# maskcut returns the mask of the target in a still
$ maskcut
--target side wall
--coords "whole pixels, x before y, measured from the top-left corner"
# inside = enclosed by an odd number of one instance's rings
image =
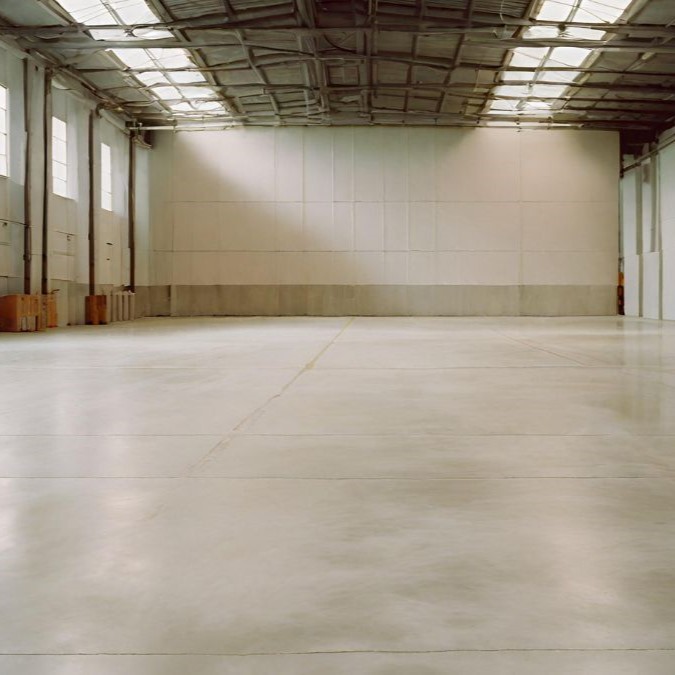
[[[213,314],[614,315],[617,285],[619,148],[617,134],[606,132],[433,129],[427,128],[326,128],[322,127],[157,133],[152,158],[153,283],[157,288],[157,311],[178,315]]]
[[[84,296],[88,293],[89,265],[88,230],[89,226],[88,127],[89,114],[94,104],[72,92],[52,86],[52,114],[67,123],[69,198],[54,195],[51,188],[51,170],[48,179],[48,289],[56,292],[60,325],[84,323]],[[99,117],[95,127],[95,187],[97,292],[129,284],[128,195],[128,136],[107,118]],[[8,150],[9,176],[0,176],[0,295],[24,291],[24,235],[25,219],[24,196],[26,149],[24,78],[24,58],[0,45],[0,83],[8,89],[9,111]],[[40,292],[42,272],[42,242],[44,166],[44,72],[29,60],[28,77],[31,144],[31,231],[31,292]],[[148,191],[149,151],[137,147],[137,282],[143,286],[149,283],[149,240]],[[100,141],[111,145],[113,161],[113,211],[100,209],[100,170],[99,155]],[[148,294],[144,289],[140,289],[142,298]]]
[[[645,318],[675,320],[675,144],[671,144],[674,137],[674,131],[665,135],[661,149],[638,162],[633,162],[628,158],[629,169],[625,171],[621,184],[621,251],[625,280],[625,315]]]

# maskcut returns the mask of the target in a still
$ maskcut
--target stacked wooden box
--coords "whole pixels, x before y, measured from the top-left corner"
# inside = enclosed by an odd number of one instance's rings
[[[57,325],[55,297],[51,294],[43,296],[36,294],[31,295],[25,294],[0,296],[0,331],[7,332],[22,332],[43,330],[46,326],[52,327]]]

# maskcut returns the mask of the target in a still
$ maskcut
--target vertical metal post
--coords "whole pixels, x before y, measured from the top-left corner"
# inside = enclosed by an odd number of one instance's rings
[[[49,291],[49,205],[51,189],[49,182],[51,174],[52,141],[51,136],[52,118],[52,106],[51,102],[52,88],[52,73],[46,70],[44,78],[43,133],[44,158],[43,175],[42,233],[42,258],[41,277],[41,293],[46,295]]]
[[[96,266],[95,255],[96,253],[95,240],[95,151],[94,134],[95,128],[95,111],[91,110],[89,118],[88,137],[89,186],[89,219],[88,226],[89,260],[89,296],[95,295],[96,277]]]
[[[24,248],[23,263],[23,274],[24,278],[23,289],[24,294],[31,294],[31,267],[32,235],[31,200],[32,195],[31,174],[32,163],[31,158],[31,136],[31,106],[32,100],[30,82],[30,70],[32,65],[26,57],[23,62],[23,87],[24,109],[24,130],[25,136],[24,155],[24,235],[23,244]]]
[[[129,139],[129,159],[128,178],[129,182],[128,189],[128,224],[129,230],[128,234],[129,242],[129,263],[130,267],[129,276],[129,287],[132,292],[135,292],[136,280],[135,270],[136,264],[136,244],[135,239],[136,209],[135,191],[136,175],[136,151],[134,139],[134,134],[130,132]]]

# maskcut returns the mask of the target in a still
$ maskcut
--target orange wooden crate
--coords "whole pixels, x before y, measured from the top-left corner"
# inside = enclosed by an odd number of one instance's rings
[[[58,319],[56,295],[52,293],[42,296],[42,311],[43,323],[46,327],[51,328],[58,326]]]
[[[16,294],[0,297],[0,331],[7,332],[14,332],[35,331],[40,329],[40,319],[41,309],[39,296],[35,295]]]
[[[107,295],[91,295],[85,297],[85,320],[87,324],[93,325],[106,324],[108,323],[107,314]]]

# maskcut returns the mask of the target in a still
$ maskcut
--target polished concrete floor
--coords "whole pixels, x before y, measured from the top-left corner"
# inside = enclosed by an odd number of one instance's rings
[[[433,675],[673,675],[675,671],[675,324],[608,318],[560,319],[344,318],[214,319],[155,319],[103,327],[81,327],[29,335],[0,335],[0,673],[27,675],[308,675]]]

